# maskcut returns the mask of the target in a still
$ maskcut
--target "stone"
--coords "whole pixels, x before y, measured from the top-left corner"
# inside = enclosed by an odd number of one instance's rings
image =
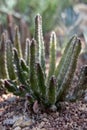
[[[21,129],[18,125],[15,129],[14,127],[14,130],[21,130]]]
[[[14,120],[12,118],[4,120],[3,124],[6,125],[10,125],[11,127],[14,123]]]
[[[13,128],[18,127],[16,126],[21,126],[21,125],[23,121],[23,117],[21,117],[17,120],[16,120],[13,126]]]
[[[31,125],[32,125],[33,121],[29,119],[28,120],[22,117],[21,117],[17,120],[16,121],[13,126],[14,129],[16,127],[19,126],[22,128],[27,127]]]
[[[42,121],[39,125],[39,129],[40,128],[44,127],[45,123],[45,122]]]
[[[14,102],[16,100],[16,96],[12,96],[14,97],[10,97],[6,100],[9,102]]]
[[[29,127],[26,127],[21,130],[29,130]]]
[[[32,123],[32,120],[30,120],[22,122],[21,126],[22,128],[25,127],[32,125],[33,121]]]
[[[55,112],[57,109],[58,108],[54,105],[53,104],[50,108],[51,111]]]
[[[46,118],[41,119],[45,122],[47,122],[49,120]]]
[[[31,130],[48,130],[44,128],[41,129],[36,127]]]
[[[1,125],[0,126],[0,130],[5,130],[5,127]]]
[[[87,94],[84,98],[84,101],[87,102]]]
[[[48,130],[44,128],[41,128],[43,129],[39,129],[42,130]]]
[[[4,115],[3,114],[4,109],[2,109],[4,108],[0,109],[0,116]]]

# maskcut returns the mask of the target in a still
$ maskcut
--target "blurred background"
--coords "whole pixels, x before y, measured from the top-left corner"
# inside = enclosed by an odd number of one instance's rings
[[[87,0],[46,0],[37,0],[39,1],[33,0],[0,0],[0,36],[2,32],[8,30],[9,34],[9,38],[13,41],[14,26],[18,24],[21,35],[21,40],[24,44],[26,38],[28,37],[32,38],[34,35],[34,19],[36,14],[39,13],[42,15],[43,21],[43,31],[45,39],[45,43],[47,47],[48,45],[48,44],[50,33],[53,29],[55,31],[57,35],[58,45],[61,50],[64,47],[67,40],[68,39],[73,35],[76,34],[82,39],[83,45],[83,51],[86,52],[87,46],[87,15]],[[48,54],[48,50],[47,48],[47,52]]]

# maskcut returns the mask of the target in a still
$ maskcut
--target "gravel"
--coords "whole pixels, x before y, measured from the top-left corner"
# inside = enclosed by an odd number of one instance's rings
[[[14,97],[12,94],[7,94],[9,95],[4,95],[4,99],[3,96],[3,94],[0,98],[0,130],[87,130],[87,102],[85,102],[83,98],[82,100],[74,103],[62,102],[61,105],[61,109],[55,112],[49,111],[50,110],[42,111],[41,109],[37,112],[39,113],[34,113],[30,108],[29,110],[25,112],[24,109],[24,103],[25,101],[23,99],[15,98]],[[11,96],[11,99],[14,99],[13,102],[10,99]],[[9,101],[8,99],[9,96]]]

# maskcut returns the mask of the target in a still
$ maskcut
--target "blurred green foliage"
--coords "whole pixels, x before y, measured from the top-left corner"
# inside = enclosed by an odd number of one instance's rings
[[[53,29],[53,27],[54,27],[60,22],[60,18],[61,12],[62,11],[67,7],[72,5],[75,3],[71,0],[62,0],[64,1],[56,0],[53,1],[49,0],[38,0],[38,2],[35,0],[18,0],[16,8],[16,11],[20,11],[18,12],[23,13],[28,16],[28,21],[31,27],[32,30],[34,28],[31,26],[33,21],[34,21],[34,18],[37,13],[40,13],[42,15],[43,19],[43,28],[44,32],[47,32]],[[49,23],[48,25],[46,24]]]
[[[15,11],[15,12],[19,12],[19,14],[21,14],[25,20],[29,23],[30,26],[29,27],[32,32],[34,28],[33,26],[32,28],[32,22],[34,22],[34,18],[37,13],[40,13],[42,15],[43,19],[43,28],[44,32],[48,32],[48,31],[53,29],[53,27],[55,27],[60,21],[59,16],[60,18],[61,10],[62,12],[65,8],[74,4],[74,1],[70,0],[62,0],[64,1],[56,0],[52,0],[54,1],[48,0],[37,0],[39,1],[33,0],[7,0],[9,1],[5,0],[0,0],[0,5],[1,9],[3,9],[9,13],[11,13]],[[3,20],[3,15],[1,19],[0,17],[0,21]],[[46,24],[49,23],[48,25]]]
[[[37,0],[39,1],[33,0],[0,0],[0,10],[4,10],[8,13],[15,13],[15,12],[19,13],[26,22],[28,22],[29,26],[30,32],[33,32],[34,28],[33,24],[31,23],[34,23],[34,19],[36,14],[39,13],[42,15],[43,19],[43,29],[44,33],[45,33],[51,30],[57,26],[60,22],[61,24],[61,12],[63,12],[65,8],[71,7],[78,2],[82,0],[52,0],[54,1],[50,0]],[[5,21],[5,20],[4,16],[0,13],[0,21],[4,21],[3,24]],[[85,3],[86,0],[84,0]],[[48,25],[46,24],[49,23]]]

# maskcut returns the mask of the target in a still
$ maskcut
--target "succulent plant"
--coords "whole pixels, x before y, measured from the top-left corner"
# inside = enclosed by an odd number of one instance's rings
[[[77,83],[72,95],[70,98],[71,101],[74,101],[82,97],[84,93],[87,88],[87,65],[83,65],[85,66],[82,66],[78,77],[78,83]]]
[[[57,66],[56,63],[57,58],[56,55],[56,36],[55,32],[52,32],[50,40],[50,48],[49,65],[49,69],[47,74],[46,71],[45,53],[45,49],[42,30],[42,19],[40,15],[38,14],[35,19],[35,39],[34,37],[31,41],[28,39],[26,40],[25,55],[26,56],[22,56],[22,51],[20,42],[18,37],[17,28],[16,31],[16,41],[14,45],[8,44],[6,45],[8,46],[6,52],[6,59],[7,67],[9,78],[5,80],[4,84],[8,91],[12,92],[16,95],[23,96],[28,95],[29,97],[29,101],[31,104],[37,101],[42,104],[49,107],[55,105],[60,101],[62,101],[66,99],[66,94],[67,96],[73,78],[76,67],[77,61],[81,48],[81,43],[77,36],[72,37],[69,42],[68,42],[63,55],[61,59],[59,64]],[[86,68],[84,68],[79,79],[78,84],[76,87],[75,91],[72,96],[72,98],[75,92],[77,96],[79,91],[85,83],[86,76],[85,71]],[[9,60],[10,58],[10,62],[8,62]],[[12,76],[10,76],[11,74],[12,72]]]
[[[5,42],[6,38],[4,33],[3,33],[1,38],[0,45],[0,80],[3,79],[7,78],[6,70],[5,63]]]
[[[13,58],[13,52],[12,48],[13,50],[13,45],[10,40],[7,40],[5,46],[5,55],[6,61],[5,59],[6,63],[5,61],[6,64],[5,65],[7,72],[6,70],[7,74],[7,78],[13,80],[15,80],[16,77],[14,69]]]

